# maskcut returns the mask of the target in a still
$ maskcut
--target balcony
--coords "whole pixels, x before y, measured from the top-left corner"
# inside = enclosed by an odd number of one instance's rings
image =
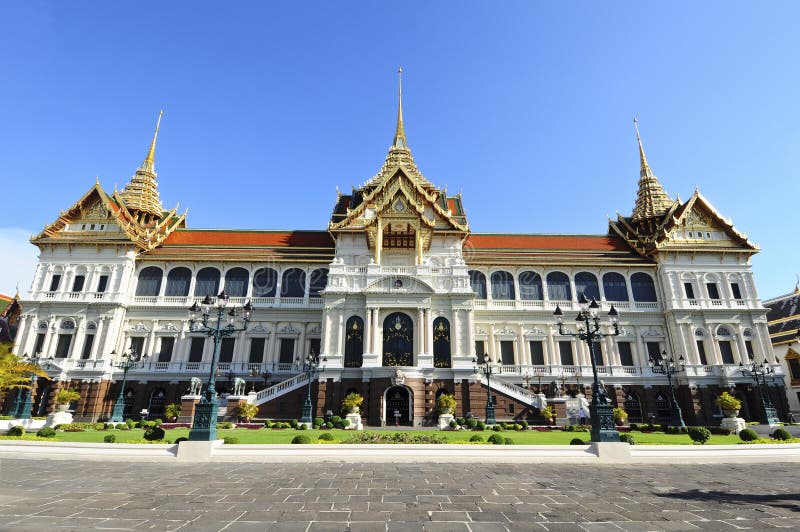
[[[673,309],[698,310],[698,309],[709,310],[741,310],[744,308],[762,308],[755,302],[750,302],[746,300],[738,299],[711,299],[698,298],[694,299],[689,299],[672,301],[669,306]]]
[[[321,309],[323,301],[322,297],[255,297],[251,298],[243,297],[230,297],[229,304],[241,306],[250,301],[253,307],[257,309],[262,308],[300,308]],[[164,307],[189,307],[195,302],[200,304],[204,298],[192,296],[135,296],[131,299],[133,304],[138,305],[142,305]]]
[[[475,310],[518,310],[523,311],[538,310],[553,312],[557,305],[563,311],[573,311],[578,310],[578,305],[576,301],[566,300],[513,300],[477,299],[473,302]],[[618,311],[639,312],[651,312],[660,310],[660,303],[656,302],[600,301],[601,311],[608,312],[612,304]]]
[[[83,303],[114,302],[119,300],[119,294],[114,294],[107,292],[67,292],[45,291],[31,293],[31,299],[34,300],[53,302]]]

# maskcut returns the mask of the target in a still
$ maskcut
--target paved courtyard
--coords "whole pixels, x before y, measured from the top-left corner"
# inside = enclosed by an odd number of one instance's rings
[[[653,530],[765,530],[777,527],[800,531],[800,489],[797,464],[679,465],[660,466],[395,464],[157,464],[5,459],[0,462],[0,530],[84,530],[88,529],[214,531],[321,531],[408,531]]]

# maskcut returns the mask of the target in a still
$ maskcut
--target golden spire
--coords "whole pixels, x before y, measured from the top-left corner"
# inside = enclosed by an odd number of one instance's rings
[[[158,219],[162,216],[163,208],[158,192],[154,164],[156,142],[163,110],[161,110],[158,117],[156,126],[152,141],[146,157],[130,181],[121,192],[120,195],[130,211],[141,215],[142,220]]]
[[[647,172],[652,173],[646,158],[641,139],[638,127],[638,120],[635,116],[633,120],[635,127],[640,156],[640,172],[643,177]]]
[[[398,106],[396,130],[393,141],[392,147],[400,149],[408,149],[404,131],[402,111],[402,68],[398,68]]]
[[[154,171],[154,165],[155,151],[157,139],[158,132],[160,127],[160,123],[163,113],[163,108],[159,113],[155,130],[148,153],[142,165],[142,169],[144,169],[153,173]]]
[[[665,213],[673,203],[672,199],[669,197],[656,177],[652,172],[645,155],[638,127],[638,120],[634,117],[634,122],[639,149],[640,157],[640,178],[638,184],[639,189],[632,215],[633,222],[645,219],[650,219],[655,218]]]

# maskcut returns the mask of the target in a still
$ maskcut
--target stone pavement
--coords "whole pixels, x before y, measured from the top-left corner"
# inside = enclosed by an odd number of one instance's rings
[[[174,464],[91,462],[50,460],[4,459],[0,462],[0,530],[26,531],[95,529],[180,531],[446,531],[625,530],[629,531],[771,529],[800,530],[800,489],[797,464],[614,466],[610,465],[366,464],[317,463],[313,464]]]

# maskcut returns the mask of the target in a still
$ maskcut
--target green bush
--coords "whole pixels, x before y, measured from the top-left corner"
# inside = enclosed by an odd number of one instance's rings
[[[331,417],[330,422],[331,425],[336,428],[343,428],[342,418],[339,416],[335,415]]]
[[[165,435],[165,431],[159,427],[153,427],[148,429],[144,433],[144,439],[150,441],[159,441],[164,439]]]
[[[528,422],[525,420],[521,420],[520,423],[521,427],[522,425],[523,430],[528,430],[529,426]]]
[[[471,429],[475,428],[478,424],[478,420],[475,418],[470,418],[466,420],[466,425]]]
[[[788,440],[792,438],[791,433],[785,429],[781,428],[777,428],[772,434],[772,438],[776,440],[783,441]]]
[[[93,426],[94,430],[100,431],[105,430],[106,430],[106,426],[105,423],[94,423]]]
[[[565,427],[564,428],[563,430],[567,432],[574,432],[575,430],[575,426],[573,425],[569,425]]]
[[[296,430],[307,430],[308,426],[308,425],[304,423],[300,423],[296,428],[298,429]]]
[[[480,431],[484,431],[486,428],[486,424],[484,421],[480,420],[478,420],[475,428]]]
[[[504,439],[502,435],[498,434],[493,434],[488,437],[487,441],[495,445],[501,445],[504,443]]]
[[[639,428],[638,424],[634,423],[631,423],[629,426],[629,431],[638,431],[639,429]]]
[[[752,429],[746,428],[739,432],[738,437],[743,441],[755,441],[759,439],[758,433]]]
[[[115,443],[116,441],[116,435],[112,434],[107,434],[106,436],[105,434],[103,441],[106,443]]]
[[[472,435],[469,441],[472,442],[482,442],[484,441],[482,436],[478,434],[473,434],[475,435]]]
[[[233,423],[229,421],[224,421],[226,422],[221,422],[217,423],[217,429],[233,429]]]
[[[629,445],[635,445],[635,439],[634,435],[627,433],[622,433],[624,434],[620,434],[620,441],[629,443]]]
[[[322,433],[319,437],[318,439],[320,440],[327,441],[334,441],[334,437],[332,434],[328,433]]]
[[[504,444],[507,445],[514,445],[514,441],[513,439],[509,437],[505,437],[504,440]]]
[[[118,426],[118,430],[127,431],[132,430],[131,426],[130,426],[126,424],[122,424]]]
[[[43,427],[37,431],[36,435],[39,437],[43,437],[48,438],[53,437],[56,435],[56,431],[51,427]]]
[[[719,435],[728,436],[734,433],[733,429],[728,428],[720,426],[705,427],[708,428],[712,435]],[[682,433],[686,433],[684,430]]]
[[[322,426],[324,423],[324,419],[320,417],[317,417],[316,419],[315,417],[313,422],[315,426]]]
[[[224,444],[239,444],[239,440],[237,437],[231,436],[226,436],[223,438]]]
[[[293,419],[289,422],[291,428],[296,429],[298,426],[299,422],[297,419]]]
[[[501,427],[501,425],[496,425],[492,427],[491,426],[491,430],[495,432],[500,432],[500,431],[505,429],[505,427]]]
[[[186,437],[180,437],[176,439],[175,439],[174,443],[177,444],[178,444],[183,441],[188,441],[188,438]]]
[[[570,441],[570,445],[584,445],[588,443],[586,442],[580,438],[572,438]]]
[[[134,427],[135,423],[133,419],[129,418],[126,418],[124,422],[128,427],[129,429]]]
[[[464,417],[460,417],[455,419],[456,422],[457,420],[458,425],[463,426],[467,425],[466,424],[466,419]]]
[[[25,433],[25,429],[23,426],[17,425],[18,426],[13,426],[9,428],[6,434],[7,436],[11,436],[16,437],[23,436]]]
[[[499,426],[502,430],[507,430],[508,427],[506,423],[505,422],[501,422],[495,426]]]
[[[458,424],[455,419],[454,419],[449,422],[449,427],[454,429],[458,427]]]
[[[709,440],[711,436],[711,432],[705,427],[689,427],[687,430],[688,435],[693,441],[697,443],[704,444]]]
[[[519,431],[523,430],[523,426],[521,424],[517,423],[516,422],[513,426],[513,427],[515,431]]]
[[[310,444],[311,442],[310,438],[306,435],[300,435],[296,436],[292,439],[291,444]]]

